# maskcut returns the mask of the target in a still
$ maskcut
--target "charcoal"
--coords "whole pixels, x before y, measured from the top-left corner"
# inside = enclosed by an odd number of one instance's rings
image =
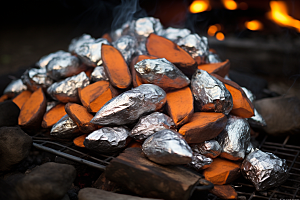
[[[19,107],[13,102],[9,100],[0,103],[0,127],[5,126],[13,126],[18,125],[18,119],[20,111]]]

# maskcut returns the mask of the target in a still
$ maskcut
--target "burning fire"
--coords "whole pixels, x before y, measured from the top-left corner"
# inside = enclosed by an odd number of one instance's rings
[[[237,7],[237,3],[233,0],[222,0],[223,3],[226,9],[231,10],[236,10],[238,6]]]
[[[216,39],[220,41],[223,41],[225,38],[224,34],[222,32],[218,32],[216,35]]]
[[[245,23],[245,27],[250,30],[255,31],[261,30],[263,29],[263,25],[260,21],[256,20],[251,20],[253,21],[246,21]]]
[[[272,12],[268,13],[269,18],[271,19],[278,24],[282,26],[296,28],[300,33],[300,21],[296,19],[295,19],[288,14],[288,9],[286,3],[283,1],[271,1],[270,3],[271,11]]]
[[[190,5],[189,9],[191,13],[198,13],[209,10],[210,9],[210,5],[208,0],[196,0]]]
[[[216,25],[211,25],[208,30],[207,33],[209,36],[214,36],[216,32],[220,31],[221,29],[221,25],[219,24],[214,24]]]

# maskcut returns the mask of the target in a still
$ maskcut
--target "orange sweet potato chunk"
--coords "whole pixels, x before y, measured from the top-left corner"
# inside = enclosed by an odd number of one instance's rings
[[[152,33],[149,36],[146,43],[146,47],[149,54],[150,55],[155,56],[161,58],[165,58],[169,61],[177,66],[182,72],[188,76],[190,76],[196,71],[197,67],[197,62],[184,50],[172,41],[165,38]]]
[[[21,109],[20,114],[18,120],[19,125],[25,128],[29,128],[29,127],[33,128],[37,128],[41,126],[41,123],[44,115],[46,111],[46,104],[47,104],[45,96],[41,88],[37,89],[24,104]]]
[[[101,38],[103,38],[107,40],[108,40],[108,42],[112,43],[112,39],[109,33],[104,33],[106,34],[103,34]]]
[[[209,192],[222,199],[237,199],[237,194],[233,187],[230,185],[215,185],[213,189],[209,191]]]
[[[206,64],[198,65],[198,69],[204,70],[208,72],[208,73],[212,73],[217,74],[222,77],[226,77],[224,76],[227,75],[229,71],[230,67],[230,62],[228,59],[223,62],[217,63],[210,63]]]
[[[111,88],[107,88],[107,90],[105,91],[94,100],[91,102],[87,109],[88,109],[88,111],[95,113],[99,111],[103,106],[104,104],[114,97],[113,93]]]
[[[184,124],[190,120],[194,112],[193,100],[193,96],[191,91],[189,87],[187,87],[182,89],[175,91],[167,93],[167,97],[166,108],[168,114],[173,120],[176,126],[177,127],[178,127]]]
[[[84,146],[84,142],[85,138],[89,135],[87,134],[83,134],[85,135],[82,135],[78,137],[76,137],[73,141],[74,144],[79,147],[86,147]]]
[[[32,92],[27,90],[22,92],[12,100],[17,106],[21,109],[25,102],[29,99],[32,94]]]
[[[179,133],[183,136],[188,143],[200,143],[214,138],[219,135],[219,134],[225,127],[227,122],[227,118],[223,113],[207,112],[197,112],[192,115],[190,121],[185,124],[179,129]]]
[[[66,112],[72,120],[76,123],[79,128],[81,132],[86,133],[90,133],[95,130],[96,130],[98,126],[89,122],[92,120],[93,116],[93,115],[88,112],[86,108],[78,104],[74,103],[67,103],[65,107],[65,110]]]
[[[203,172],[205,179],[216,185],[222,185],[227,184],[233,181],[240,176],[240,163],[234,162],[224,159],[219,158],[215,158],[209,168],[205,169]]]
[[[129,87],[131,83],[132,78],[128,67],[122,55],[117,49],[110,45],[103,44],[101,50],[101,54],[103,62],[103,66],[104,66],[108,76],[111,84],[115,87],[121,89],[125,89]]]
[[[66,115],[65,108],[65,104],[61,103],[59,104],[58,104],[52,108],[46,113],[45,114],[43,118],[42,125],[43,128],[49,128],[53,126],[56,123],[65,115]]]

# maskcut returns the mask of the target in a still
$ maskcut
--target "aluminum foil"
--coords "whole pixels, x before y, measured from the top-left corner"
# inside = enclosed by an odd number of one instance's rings
[[[92,83],[103,80],[108,81],[109,81],[109,79],[107,75],[106,74],[105,70],[103,66],[97,66],[97,68],[96,66],[91,74],[90,79],[90,80]]]
[[[256,149],[251,153],[247,155],[241,166],[241,171],[244,177],[252,182],[255,187],[257,191],[262,191],[272,187],[280,186],[289,176],[288,171],[288,167],[285,159],[282,159],[271,153],[266,152]]]
[[[46,108],[46,112],[47,112],[58,104],[60,103],[56,101],[48,101],[47,104]]]
[[[152,17],[143,17],[145,18],[140,18],[135,21],[135,24],[134,29],[135,35],[139,42],[140,41],[145,41],[150,34],[153,33],[154,33],[158,35],[162,35],[163,31],[163,27],[160,22],[160,20]]]
[[[22,80],[29,90],[34,91],[41,87],[41,88],[45,90],[54,83],[53,79],[48,76],[45,68],[36,69],[38,68],[32,68],[27,70],[26,70],[22,76],[21,77]]]
[[[85,147],[89,149],[103,153],[111,153],[119,151],[126,147],[129,141],[128,134],[129,136],[129,132],[127,127],[104,127],[100,129],[95,131],[90,134],[85,138],[84,143]]]
[[[109,44],[109,43],[106,39],[102,38],[100,38],[93,41],[88,41],[83,43],[79,46],[77,46],[74,52],[82,62],[88,66],[92,66],[95,67],[98,65],[102,65],[101,52],[102,43],[103,44]]]
[[[11,93],[14,94],[18,94],[22,92],[23,91],[27,90],[27,86],[23,84],[22,80],[20,79],[15,79],[17,80],[12,80],[10,84],[6,87],[3,93],[3,94],[7,94]]]
[[[199,153],[207,157],[211,158],[215,158],[221,154],[222,148],[216,140],[211,140],[198,144],[192,144],[190,145],[193,151],[194,152]]]
[[[191,31],[187,29],[182,29],[169,27],[169,28],[163,30],[163,32],[161,36],[162,36],[172,41],[177,43],[178,40],[187,36],[191,33]]]
[[[121,27],[117,29],[112,31],[110,34],[111,37],[113,41],[117,41],[122,35],[129,35],[134,36],[133,28],[130,27],[134,27],[135,21],[136,20],[131,20],[133,21],[128,21],[124,23]]]
[[[256,99],[255,95],[249,90],[246,88],[245,87],[241,87],[244,92],[249,100],[252,102]]]
[[[76,48],[80,47],[83,44],[89,42],[94,42],[95,40],[95,38],[92,38],[91,35],[85,34],[83,34],[83,35],[77,38],[72,39],[72,40],[68,48],[68,51],[74,53]]]
[[[247,155],[255,150],[254,146],[252,145],[251,141],[250,141],[247,148],[246,152],[246,156]]]
[[[59,82],[54,83],[47,89],[47,93],[55,100],[57,100],[64,103],[71,102],[78,102],[80,101],[78,95],[78,88],[83,88],[90,84],[89,79],[86,75],[85,72],[81,72],[80,74],[67,78],[66,79]]]
[[[212,110],[207,110],[205,106],[208,104],[214,104],[214,111],[216,112],[220,112],[226,114],[227,116],[232,109],[233,105],[232,97],[230,93],[226,88],[223,83],[216,78],[208,74],[206,71],[198,69],[195,73],[192,78],[191,85],[193,95],[195,99],[196,104],[199,108],[200,110],[205,111],[210,111]]]
[[[125,36],[120,37],[117,41],[113,42],[113,46],[120,51],[124,58],[127,64],[129,65],[132,59],[132,58],[135,54],[138,47],[138,43],[135,37],[129,35],[125,35]]]
[[[199,57],[203,58],[203,60],[206,60],[208,55],[209,50],[207,37],[203,36],[201,37],[197,34],[190,34],[185,37],[178,40],[177,44],[183,49],[187,52],[194,58]]]
[[[80,132],[79,128],[73,120],[66,114],[66,115],[61,118],[56,124],[54,124],[50,132],[50,135],[59,138],[66,139],[70,139],[76,137],[81,134],[84,134]]]
[[[216,138],[222,148],[222,151],[220,155],[222,157],[231,160],[240,160],[244,159],[247,149],[250,143],[250,127],[246,119],[241,118],[236,116],[229,115],[229,116],[226,127],[225,128]]]
[[[175,129],[175,124],[172,119],[168,116],[162,113],[158,112],[154,112],[154,113],[141,117],[138,122],[130,132],[130,136],[134,138],[136,140],[140,140],[140,141],[144,140],[155,133],[161,130],[168,129]]]
[[[216,54],[212,52],[208,51],[207,60],[208,63],[217,63],[222,62],[222,61],[217,54]]]
[[[159,164],[168,165],[174,165],[187,164],[191,162],[192,160],[193,153],[191,149],[187,143],[180,134],[175,131],[169,129],[165,129],[157,132],[149,137],[145,140],[142,146],[142,150],[144,153],[150,160]]]
[[[78,74],[84,70],[85,70],[86,66],[82,65],[81,66],[79,60],[77,57],[70,55],[66,55],[64,56],[56,57],[51,60],[46,67],[47,70],[47,74],[53,79],[57,81],[58,81],[64,78],[72,76]]]
[[[193,154],[192,161],[187,165],[190,167],[196,170],[196,171],[203,170],[209,167],[213,161],[213,159],[205,156],[199,153],[197,153],[193,152]]]
[[[64,52],[66,51],[59,50],[59,51],[52,53],[51,53],[48,55],[42,57],[42,58],[35,64],[41,68],[46,68],[47,65],[53,58],[58,57],[72,55],[68,52]]]
[[[157,86],[152,84],[143,84],[131,90],[125,92],[107,102],[103,107],[99,110],[91,121],[92,123],[105,126],[106,125],[123,125],[132,123],[136,121],[141,116],[148,113],[160,110],[166,102],[166,94],[164,90]]]
[[[190,80],[174,65],[170,62],[164,58],[159,58],[161,59],[146,59],[141,61],[134,65],[134,67],[136,71],[143,81],[144,82],[151,83],[157,85],[163,89],[166,90],[179,89],[187,86],[190,84]]]

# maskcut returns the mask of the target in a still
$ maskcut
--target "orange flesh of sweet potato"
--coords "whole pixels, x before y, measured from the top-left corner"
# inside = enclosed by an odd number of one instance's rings
[[[92,73],[95,68],[94,67],[90,67],[86,70],[85,71],[85,72],[88,78],[89,76],[89,79]]]
[[[85,138],[89,135],[87,134],[83,134],[85,135],[82,135],[74,139],[73,142],[76,146],[81,147],[86,147],[84,146],[84,142]]]
[[[7,94],[3,94],[0,98],[0,102],[4,102],[4,101],[13,97],[13,95]]]
[[[88,112],[86,108],[78,104],[74,103],[67,103],[65,107],[66,112],[69,116],[78,126],[81,132],[86,133],[91,133],[92,131],[96,130],[98,126],[89,122],[93,119],[93,115]]]
[[[209,192],[222,199],[237,199],[237,194],[233,187],[230,185],[215,185],[213,189],[209,191]]]
[[[176,126],[177,127],[182,125],[189,121],[189,120],[194,112],[193,100],[193,96],[189,87],[187,87],[176,91],[167,93],[167,98],[166,107],[168,115],[172,118]]]
[[[103,66],[104,66],[108,76],[111,84],[117,88],[121,89],[125,89],[129,87],[131,83],[132,78],[128,67],[122,55],[117,49],[110,45],[103,44],[101,50],[101,54],[103,62]]]
[[[46,104],[47,104],[45,96],[41,88],[37,89],[24,104],[21,109],[20,114],[18,120],[19,125],[25,127],[36,127],[34,128],[40,127],[43,117],[46,111]]]
[[[42,125],[43,128],[49,128],[53,126],[56,123],[65,115],[66,115],[65,108],[65,104],[61,103],[59,104],[58,104],[52,108],[46,113],[45,114],[43,118]]]
[[[217,74],[222,77],[226,77],[224,76],[227,75],[229,71],[230,67],[230,61],[227,59],[226,61],[218,63],[213,63],[198,65],[198,69],[204,70],[208,72],[208,73],[212,73]]]
[[[169,61],[174,64],[185,74],[189,76],[193,74],[197,68],[197,64],[195,60],[184,50],[172,41],[165,38],[152,33],[151,33],[148,38],[146,43],[146,47],[149,54],[160,58],[165,58]]]
[[[21,109],[25,102],[29,99],[32,94],[32,92],[27,90],[22,92],[12,100],[17,106]]]
[[[100,95],[94,100],[92,101],[88,107],[88,110],[91,112],[95,113],[99,111],[105,103],[109,101],[109,100],[113,98],[113,94],[110,88],[106,88],[108,89]]]
[[[103,38],[107,40],[108,40],[108,42],[112,43],[112,39],[110,35],[108,34],[110,33],[107,33],[103,34],[101,38]]]
[[[102,80],[104,81],[98,81],[94,83],[89,85],[82,89],[80,87],[78,90],[79,97],[83,106],[87,108],[89,107],[90,103],[109,88],[109,82]]]
[[[227,122],[227,118],[223,113],[205,112],[197,112],[192,115],[192,116],[190,120],[179,129],[179,133],[183,136],[188,143],[200,143],[214,138],[219,135],[219,134],[225,127]]]
[[[233,162],[228,160],[219,158],[215,158],[209,168],[205,169],[203,172],[205,179],[216,185],[223,185],[231,182],[238,178],[240,174],[240,163]]]

